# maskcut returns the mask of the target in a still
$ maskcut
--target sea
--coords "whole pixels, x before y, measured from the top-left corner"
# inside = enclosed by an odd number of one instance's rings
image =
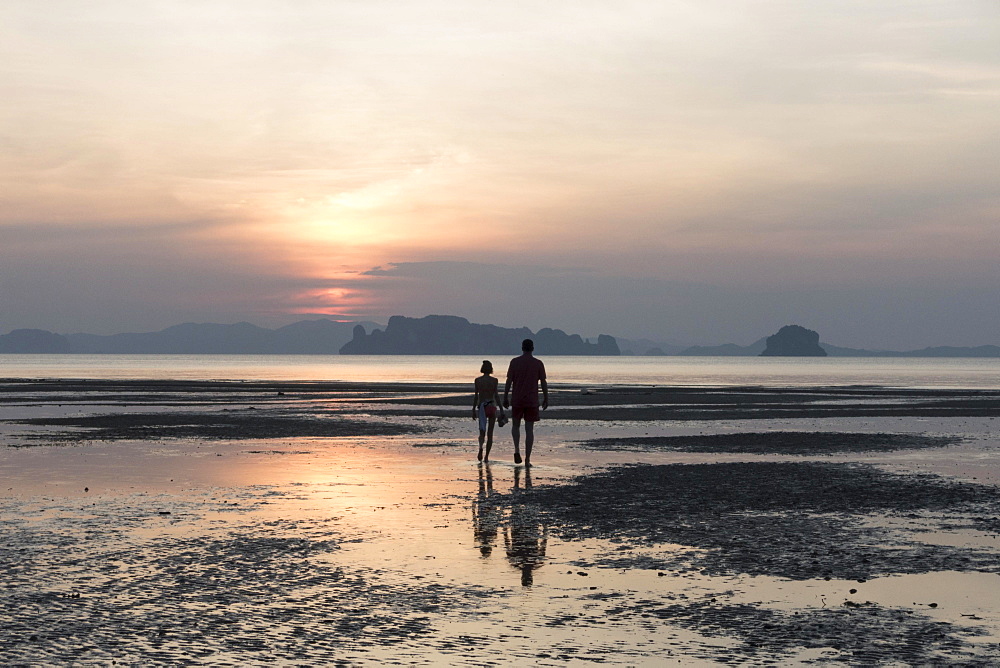
[[[604,357],[539,355],[545,362],[550,385],[736,387],[836,387],[869,386],[921,389],[1000,389],[1000,358],[821,358],[641,356]],[[470,383],[477,374],[484,356],[224,355],[20,355],[0,355],[0,379],[96,379],[373,382],[384,383]],[[502,379],[508,358],[490,358]]]

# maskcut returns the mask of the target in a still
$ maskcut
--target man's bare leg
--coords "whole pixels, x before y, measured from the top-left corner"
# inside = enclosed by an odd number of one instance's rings
[[[514,460],[515,464],[520,464],[522,460],[520,452],[520,425],[521,419],[517,418],[512,420],[512,436],[514,444]]]
[[[483,449],[484,441],[486,433],[480,430],[478,440],[479,445],[478,460],[483,461]]]
[[[532,450],[534,437],[533,434],[533,427],[534,423],[526,420],[525,425],[525,453],[524,462],[526,466],[530,465],[530,461]]]

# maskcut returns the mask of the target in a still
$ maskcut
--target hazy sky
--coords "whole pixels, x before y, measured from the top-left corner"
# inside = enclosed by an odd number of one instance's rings
[[[21,326],[73,332],[149,331],[185,321],[287,323],[311,314],[383,321],[390,315],[457,314],[478,322],[697,343],[748,343],[791,322],[815,329],[831,344],[868,347],[1000,344],[1000,4],[993,0],[657,0],[489,2],[342,0],[87,0],[11,0],[0,5],[0,334]]]

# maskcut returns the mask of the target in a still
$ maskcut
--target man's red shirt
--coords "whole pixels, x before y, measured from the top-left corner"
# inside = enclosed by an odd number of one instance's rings
[[[522,355],[511,360],[507,373],[507,379],[512,381],[511,406],[518,407],[539,407],[539,382],[546,379],[545,369],[542,361],[530,355]]]

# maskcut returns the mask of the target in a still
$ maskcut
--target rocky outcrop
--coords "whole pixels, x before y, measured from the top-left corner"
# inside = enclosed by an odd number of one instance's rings
[[[537,351],[552,351],[547,353],[553,355],[571,355],[616,356],[620,355],[620,350],[614,337],[607,335],[599,335],[596,343],[592,343],[576,334],[570,335],[559,329],[542,328],[532,337],[521,337],[525,338],[533,338]],[[520,339],[516,348],[520,349]]]
[[[783,327],[774,335],[767,337],[765,350],[759,356],[806,356],[825,357],[828,353],[819,345],[819,333],[797,325],[789,325]]]
[[[431,315],[420,319],[401,316],[391,317],[385,330],[375,329],[368,335],[362,327],[354,328],[354,338],[340,349],[341,354],[449,355],[466,354],[502,354],[517,355],[524,338],[534,339],[536,353],[540,355],[620,355],[616,340],[612,336],[601,335],[594,344],[577,335],[569,335],[561,330],[544,328],[533,334],[528,328],[509,329],[493,325],[475,324],[457,316]]]

